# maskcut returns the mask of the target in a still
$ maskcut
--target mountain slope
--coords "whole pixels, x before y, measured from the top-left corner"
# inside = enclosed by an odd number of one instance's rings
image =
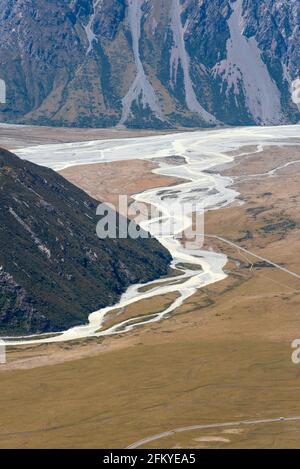
[[[116,302],[121,294],[130,284],[152,280],[166,273],[171,259],[169,253],[154,239],[111,239],[99,240],[96,235],[96,225],[100,218],[95,216],[98,202],[51,170],[19,159],[7,151],[0,150],[0,334],[14,334],[62,330],[72,326],[87,322],[89,313]]]
[[[232,125],[264,125],[295,123],[300,119],[299,99],[293,99],[293,90],[300,81],[300,2],[296,0],[178,0],[55,0],[49,2],[37,2],[33,0],[0,0],[0,29],[2,40],[0,47],[0,75],[7,83],[7,104],[0,106],[0,119],[5,121],[74,126],[106,126],[125,125],[129,127],[141,127],[214,126],[222,123]]]

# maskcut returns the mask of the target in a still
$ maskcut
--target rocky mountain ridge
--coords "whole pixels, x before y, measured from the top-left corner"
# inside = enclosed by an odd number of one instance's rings
[[[174,0],[54,0],[50,2],[31,0],[0,0],[0,29],[2,40],[0,47],[0,78],[5,80],[7,87],[7,103],[0,105],[0,121],[68,126],[94,127],[113,126],[168,128],[226,125],[268,125],[296,123],[300,120],[300,50],[300,1],[294,0]]]
[[[89,314],[101,308],[115,303],[130,284],[143,283],[157,278],[167,273],[171,257],[169,253],[159,242],[152,238],[126,239],[97,239],[96,226],[100,219],[96,214],[96,209],[99,203],[50,169],[27,162],[4,150],[0,151],[0,336],[59,331],[86,323]]]

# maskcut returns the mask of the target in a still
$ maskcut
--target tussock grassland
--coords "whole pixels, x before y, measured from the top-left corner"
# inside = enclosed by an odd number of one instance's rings
[[[139,328],[129,334],[108,338],[103,341],[95,340],[23,350],[8,352],[8,369],[0,373],[1,416],[0,447],[83,448],[91,447],[106,448],[125,447],[142,438],[182,426],[300,415],[299,384],[300,366],[291,362],[291,342],[300,336],[300,284],[298,280],[277,269],[261,264],[235,249],[214,240],[207,240],[207,246],[226,252],[230,259],[226,267],[229,275],[226,280],[200,290],[168,320]],[[206,231],[239,242],[244,247],[300,273],[299,204],[299,166],[295,165],[281,171],[271,178],[255,178],[238,182],[245,204],[209,213],[206,218]],[[150,444],[146,447],[276,447],[299,447],[300,424],[279,422],[240,430],[235,428],[177,434],[168,439]],[[272,155],[268,149],[264,154],[254,156],[248,174],[255,172],[255,163],[264,159],[268,162]],[[295,158],[300,156],[294,148],[280,148],[282,162],[294,152]],[[294,220],[292,225],[277,224],[280,218]],[[274,224],[275,229],[266,231],[261,228]],[[239,174],[245,169],[241,164]]]

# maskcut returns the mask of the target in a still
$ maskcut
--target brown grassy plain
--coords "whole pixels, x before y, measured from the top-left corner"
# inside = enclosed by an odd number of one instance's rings
[[[0,374],[0,447],[50,448],[125,447],[139,439],[182,426],[253,419],[300,415],[300,367],[291,362],[291,342],[300,336],[300,280],[216,240],[206,239],[206,247],[220,250],[228,255],[227,279],[200,290],[168,320],[139,328],[129,334],[81,342],[15,349],[8,351],[8,363]],[[227,171],[237,177],[235,182],[244,204],[208,213],[206,217],[206,231],[229,239],[300,274],[299,200],[300,196],[299,182],[300,164],[292,164],[271,177],[250,175],[261,173],[289,160],[300,159],[299,146],[268,149],[245,160],[240,159]],[[300,424],[279,422],[245,429],[208,430],[184,433],[147,445],[147,447],[204,447],[208,448],[231,447],[300,447]]]

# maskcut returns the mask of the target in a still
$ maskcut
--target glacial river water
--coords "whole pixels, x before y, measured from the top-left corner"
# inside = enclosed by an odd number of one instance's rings
[[[38,146],[15,151],[19,156],[32,162],[58,170],[73,165],[136,159],[156,159],[160,163],[156,173],[185,180],[176,186],[149,190],[135,196],[136,201],[151,204],[159,209],[161,215],[153,220],[143,221],[142,226],[149,231],[169,250],[173,257],[172,267],[182,270],[175,283],[166,278],[147,283],[147,290],[141,289],[141,285],[133,285],[123,294],[118,304],[96,311],[89,316],[89,323],[83,326],[75,327],[56,335],[31,336],[18,339],[7,339],[7,343],[12,344],[58,342],[94,336],[103,336],[124,333],[144,324],[162,320],[179,307],[200,288],[226,278],[224,267],[228,261],[226,255],[202,249],[201,245],[185,248],[176,235],[189,227],[192,222],[191,218],[181,211],[182,204],[192,202],[206,211],[219,209],[231,203],[237,198],[238,194],[232,187],[233,180],[210,170],[217,166],[232,162],[237,154],[247,154],[244,150],[236,151],[243,147],[255,145],[259,153],[264,146],[277,145],[288,145],[300,143],[300,125],[294,126],[238,128],[189,132],[150,137]],[[122,320],[121,314],[119,324],[104,330],[103,322],[106,314],[117,308],[122,308],[141,300],[176,292],[176,299],[162,312],[145,316]],[[161,222],[170,221],[170,217],[175,227],[172,236],[161,236]],[[169,161],[165,157],[181,157]],[[228,155],[233,151],[235,156]]]

